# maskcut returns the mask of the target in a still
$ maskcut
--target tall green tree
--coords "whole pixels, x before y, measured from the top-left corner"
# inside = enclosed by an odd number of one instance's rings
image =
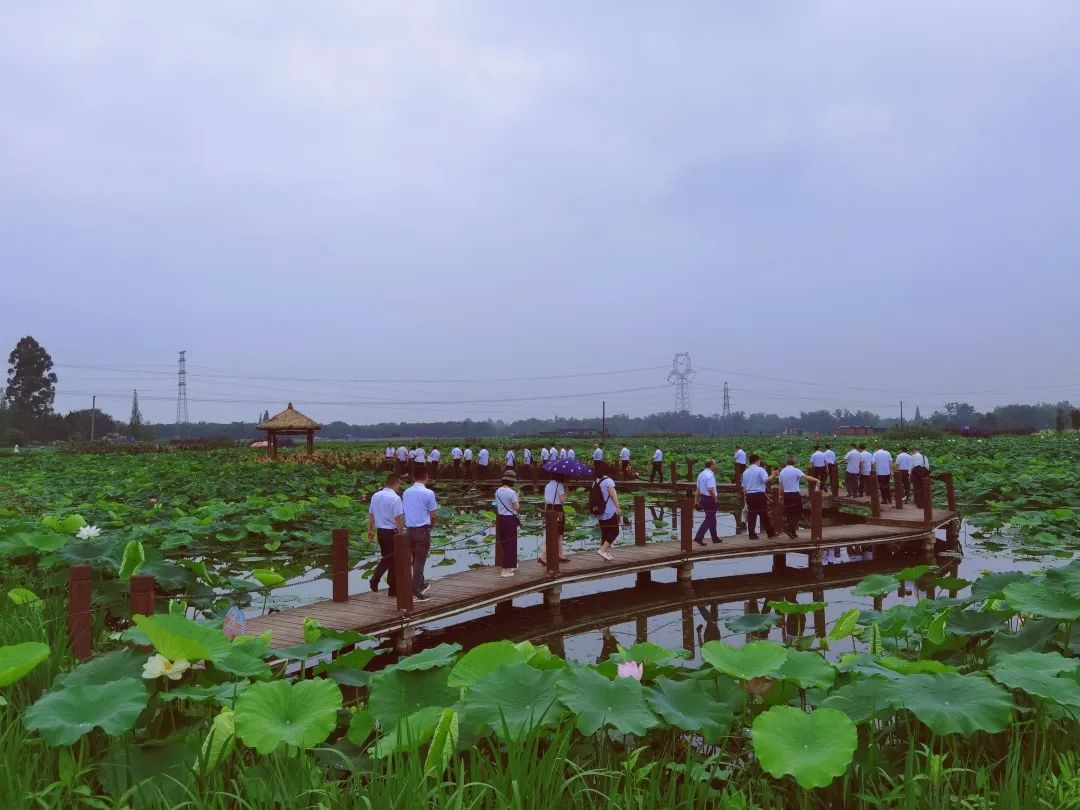
[[[128,425],[128,431],[130,436],[136,439],[142,438],[143,430],[143,420],[138,400],[137,390],[133,390],[133,394],[131,412]]]
[[[47,351],[31,336],[21,338],[10,354],[5,397],[12,414],[12,422],[29,437],[34,435],[36,428],[45,423],[52,412],[57,376],[53,370],[53,362]]]

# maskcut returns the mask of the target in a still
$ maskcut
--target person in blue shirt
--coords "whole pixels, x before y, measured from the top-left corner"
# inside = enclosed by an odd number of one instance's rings
[[[776,537],[777,533],[772,526],[769,511],[769,505],[766,490],[769,481],[775,476],[775,472],[771,475],[760,466],[760,457],[756,454],[751,454],[749,458],[749,465],[742,475],[742,486],[745,497],[748,515],[748,537],[753,540],[758,538],[756,531],[758,519],[770,539]]]
[[[431,544],[431,530],[436,521],[437,502],[434,493],[426,487],[428,476],[426,469],[419,469],[416,474],[416,482],[402,494],[402,504],[406,529],[410,540],[413,562],[413,581],[414,601],[429,601],[427,594],[430,588],[424,577],[424,571]]]

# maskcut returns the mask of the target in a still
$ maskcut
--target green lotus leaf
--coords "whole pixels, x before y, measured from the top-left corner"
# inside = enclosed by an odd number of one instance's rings
[[[139,630],[144,634],[156,651],[171,661],[181,659],[192,661],[210,660],[226,655],[232,646],[219,629],[204,626],[186,618],[164,614],[156,614],[152,616],[135,615],[134,620]]]
[[[97,569],[107,570],[113,572],[119,570],[122,553],[120,542],[114,538],[101,537],[91,540],[70,542],[58,552],[59,556],[72,565],[85,564]]]
[[[48,515],[42,518],[42,524],[62,534],[71,535],[88,524],[82,516],[77,514],[71,514],[62,518],[55,516]]]
[[[960,591],[972,584],[970,581],[965,579],[954,577],[934,577],[932,580],[932,585],[937,588],[949,591]]]
[[[821,708],[811,713],[789,706],[775,706],[755,718],[752,727],[752,747],[763,769],[774,777],[790,775],[805,789],[824,787],[846,771],[852,760],[857,743],[857,733],[855,725],[847,715],[835,709]]]
[[[487,727],[501,738],[518,741],[541,725],[553,726],[564,713],[563,706],[558,700],[556,685],[562,671],[551,669],[538,669],[518,661],[493,670],[465,691],[463,703],[470,723]]]
[[[710,641],[701,646],[701,658],[718,670],[732,677],[745,680],[776,674],[787,658],[787,648],[771,641],[756,641],[737,648],[717,641]]]
[[[851,636],[854,632],[858,623],[860,612],[858,608],[852,608],[843,613],[836,621],[828,635],[829,641],[838,641]]]
[[[895,699],[887,686],[887,681],[880,678],[862,678],[832,691],[828,695],[820,704],[818,708],[829,708],[841,711],[857,724],[891,712],[896,708]]]
[[[275,656],[282,659],[302,661],[339,650],[345,645],[342,641],[332,638],[320,638],[313,642],[295,645],[284,648],[278,648],[273,651]]]
[[[345,670],[362,670],[376,656],[376,650],[372,648],[356,648],[350,652],[333,659],[319,663],[314,670],[316,674],[328,673]]]
[[[147,705],[150,696],[141,680],[125,678],[105,684],[74,686],[49,692],[24,712],[24,725],[29,730],[38,732],[47,744],[54,746],[70,745],[98,726],[111,736],[117,736],[133,729],[138,718]]]
[[[303,749],[310,748],[324,741],[336,726],[337,711],[342,707],[342,696],[339,688],[334,682],[320,678],[297,682],[279,681],[255,683],[243,692],[236,701],[235,718],[236,735],[247,745],[261,754],[273,753],[282,743]]]
[[[215,669],[240,677],[262,679],[269,678],[272,673],[270,665],[263,659],[263,653],[265,649],[261,643],[253,640],[246,642],[234,643],[228,651],[215,657],[212,662]]]
[[[596,733],[599,729],[610,726],[616,729],[619,733],[641,735],[659,723],[658,719],[645,703],[643,689],[640,683],[632,678],[618,678],[610,680],[592,669],[577,666],[564,674],[557,685],[560,701],[578,715],[576,725],[579,732],[587,736]]]
[[[247,681],[235,681],[203,686],[192,684],[185,684],[158,693],[158,697],[166,702],[172,701],[185,700],[200,704],[212,701],[220,706],[232,709],[238,696],[250,685]]]
[[[383,758],[394,753],[414,751],[432,739],[444,712],[441,707],[429,706],[418,710],[400,721],[376,742],[375,753],[377,757]]]
[[[285,582],[285,577],[270,569],[260,568],[252,569],[251,575],[255,579],[264,587],[275,587]]]
[[[526,656],[526,664],[538,669],[561,669],[567,666],[566,661],[553,653],[548,646],[544,645],[537,646],[528,641],[518,642],[517,646]]]
[[[212,772],[231,754],[235,747],[236,732],[235,727],[235,713],[229,708],[223,708],[221,712],[215,716],[208,734],[202,745],[200,759],[195,762],[196,771],[201,763],[205,763],[205,771]]]
[[[796,683],[802,688],[818,687],[824,689],[830,688],[835,681],[836,671],[832,664],[819,653],[789,649],[787,658],[779,670],[779,677]]]
[[[992,631],[1004,624],[1008,617],[1001,613],[990,611],[966,610],[962,611],[953,611],[946,617],[945,630],[947,634],[965,636],[977,635]]]
[[[851,593],[856,596],[871,597],[877,597],[882,596],[898,588],[900,583],[899,579],[895,575],[871,574],[863,579],[852,589]]]
[[[1002,654],[1026,651],[1041,652],[1045,651],[1060,624],[1058,619],[1029,619],[1015,632],[1000,631],[994,634],[989,650],[991,660]]]
[[[375,728],[375,721],[374,717],[370,711],[365,709],[360,709],[352,714],[347,731],[346,736],[350,743],[359,747],[368,740]]]
[[[881,664],[877,656],[866,654],[847,654],[840,659],[837,668],[840,672],[855,674],[868,678],[882,678],[890,680],[902,679],[902,674]]]
[[[11,588],[7,593],[9,600],[14,604],[18,606],[28,605],[38,603],[41,601],[39,596],[31,590],[24,588]]]
[[[725,736],[733,721],[733,713],[728,705],[714,700],[701,680],[676,681],[662,676],[656,679],[654,687],[646,691],[646,699],[651,709],[668,724],[684,731],[700,734],[707,744],[716,744]]]
[[[433,734],[424,766],[425,773],[432,774],[442,774],[446,769],[453,754],[456,753],[459,735],[458,713],[452,709],[445,709],[442,713]]]
[[[681,648],[673,650],[651,642],[639,642],[628,648],[620,647],[618,652],[610,657],[612,661],[619,662],[633,661],[640,663],[647,663],[659,666],[667,664],[677,659],[688,659],[693,657],[689,651]]]
[[[453,667],[448,678],[448,685],[452,687],[467,687],[477,683],[487,675],[498,668],[525,661],[527,654],[510,641],[498,641],[480,644],[462,656]]]
[[[797,603],[784,600],[771,600],[767,603],[771,609],[777,613],[783,615],[806,615],[826,608],[826,603],[822,602]]]
[[[932,566],[925,564],[922,564],[914,566],[906,567],[895,573],[894,578],[901,581],[914,582],[932,570]]]
[[[1045,577],[1046,582],[1053,588],[1060,590],[1073,597],[1080,598],[1080,563],[1075,559],[1067,565],[1047,570]]]
[[[1004,597],[1012,607],[1025,613],[1041,617],[1075,621],[1080,618],[1080,597],[1070,595],[1065,591],[1050,587],[1044,583],[1028,580],[1007,584],[1004,589]]]
[[[461,645],[456,643],[452,644],[443,643],[402,659],[389,668],[404,671],[422,670],[442,667],[452,663],[457,653],[461,651]]]
[[[971,590],[971,595],[974,600],[981,601],[998,598],[1004,598],[1004,588],[1011,583],[1028,580],[1030,575],[1019,571],[1010,571],[985,574],[973,583]]]
[[[132,540],[126,544],[122,558],[119,573],[120,578],[124,580],[128,580],[143,566],[146,561],[146,556],[142,543],[136,540]]]
[[[776,626],[780,621],[780,616],[769,614],[746,614],[729,619],[724,622],[726,628],[733,633],[745,633],[750,634],[764,631]]]
[[[891,656],[883,655],[877,657],[877,662],[883,667],[903,675],[908,675],[928,673],[955,672],[955,668],[942,662],[932,659],[914,660]]]
[[[1019,652],[1000,656],[989,670],[990,675],[997,681],[1012,689],[1018,689],[1037,697],[1075,709],[1080,709],[1080,684],[1073,678],[1059,676],[1066,673],[1074,673],[1080,665],[1080,659],[1063,657],[1060,653]]]
[[[6,687],[20,680],[42,662],[49,658],[50,650],[48,645],[38,642],[24,642],[19,644],[0,646],[0,687]]]
[[[13,539],[17,539],[26,545],[39,551],[45,552],[56,551],[66,546],[72,538],[69,534],[49,533],[39,532],[37,533],[31,533],[15,535]]]
[[[57,689],[85,685],[101,685],[125,678],[140,678],[147,659],[147,654],[129,650],[116,650],[94,658],[87,662],[79,664],[75,669],[56,678],[52,689]]]
[[[1005,729],[1011,721],[1014,706],[1010,696],[1004,689],[981,675],[961,675],[952,673],[910,675],[889,683],[888,687],[897,706],[909,711],[937,735],[960,734],[968,737],[977,731],[997,733]]]
[[[454,705],[460,696],[460,691],[447,686],[449,666],[418,670],[400,670],[388,668],[370,676],[369,707],[382,728],[393,728],[402,719],[423,708],[434,706],[440,709]]]

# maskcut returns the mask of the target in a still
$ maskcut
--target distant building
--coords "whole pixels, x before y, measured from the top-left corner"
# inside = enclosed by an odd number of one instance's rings
[[[539,432],[537,435],[541,437],[575,437],[579,438],[598,437],[601,435],[601,431],[596,429],[572,428],[564,428],[566,429]]]
[[[854,436],[873,435],[879,433],[884,433],[886,429],[872,426],[839,426],[835,431],[835,435],[850,436]]]

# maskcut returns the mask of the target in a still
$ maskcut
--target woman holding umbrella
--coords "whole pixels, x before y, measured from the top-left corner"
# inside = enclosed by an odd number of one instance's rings
[[[519,497],[514,487],[517,481],[516,472],[508,468],[502,475],[502,485],[496,490],[495,497],[499,535],[502,549],[503,565],[500,577],[513,577],[517,567],[518,533],[520,522],[518,514],[520,507]]]
[[[564,506],[566,499],[565,474],[558,472],[550,472],[551,479],[546,486],[544,492],[544,512],[557,512],[558,518],[559,547],[561,550],[565,531],[565,515]],[[542,552],[537,561],[542,565],[546,566],[547,562]],[[568,561],[567,557],[560,555],[560,561]],[[550,465],[545,465],[546,470]]]

